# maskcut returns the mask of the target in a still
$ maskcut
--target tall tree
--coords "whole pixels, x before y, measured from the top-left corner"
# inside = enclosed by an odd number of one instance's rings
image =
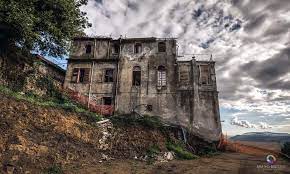
[[[69,43],[72,38],[82,33],[85,28],[90,26],[85,13],[80,10],[80,6],[87,4],[87,0],[0,0],[0,49],[4,51],[16,45],[22,49],[30,51],[33,50],[38,50],[54,56],[59,56],[63,54],[66,54],[69,48]]]

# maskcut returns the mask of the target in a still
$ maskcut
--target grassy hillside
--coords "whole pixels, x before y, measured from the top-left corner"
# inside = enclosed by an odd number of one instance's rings
[[[136,118],[127,119],[120,117],[111,118],[113,123],[103,125],[96,122],[103,118],[87,111],[68,100],[55,100],[47,98],[42,98],[35,95],[12,91],[5,87],[1,86],[0,91],[0,129],[1,133],[0,140],[0,159],[1,169],[6,171],[12,168],[16,173],[24,173],[28,171],[32,173],[39,173],[47,171],[60,171],[68,166],[73,166],[78,167],[88,164],[92,165],[97,164],[102,160],[104,154],[116,159],[134,159],[135,156],[139,157],[152,154],[152,147],[157,147],[158,151],[153,151],[154,155],[171,150],[176,151],[177,155],[182,158],[192,159],[196,157],[191,154],[181,142],[175,138],[174,133],[160,127],[161,123],[157,120],[151,120],[150,118],[134,119]],[[172,144],[168,145],[169,141]]]

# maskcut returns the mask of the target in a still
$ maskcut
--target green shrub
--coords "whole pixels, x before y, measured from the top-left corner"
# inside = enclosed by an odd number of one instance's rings
[[[221,153],[217,151],[217,149],[211,146],[206,145],[204,146],[198,151],[198,155],[204,156],[202,155],[207,156],[214,156],[219,154]]]
[[[53,79],[51,77],[47,76],[42,76],[44,77],[39,77],[36,81],[36,86],[42,90],[46,90],[46,95],[47,97],[51,97],[58,100],[62,100],[62,96],[63,97],[60,91],[58,90],[53,82]]]
[[[285,142],[281,150],[282,153],[286,155],[287,155],[288,158],[290,158],[290,142]]]
[[[156,145],[151,146],[149,149],[147,149],[146,153],[149,157],[153,157],[159,154],[160,152],[160,148]]]
[[[184,144],[180,144],[174,143],[170,141],[169,140],[166,144],[167,149],[171,151],[175,152],[175,154],[176,154],[178,158],[183,159],[189,160],[193,159],[197,159],[198,157],[187,150]]]
[[[63,174],[64,172],[62,170],[61,166],[56,165],[52,165],[54,166],[47,168],[49,169],[46,169],[44,173],[47,174]]]
[[[156,116],[146,116],[139,118],[138,121],[142,125],[146,127],[153,128],[160,128],[164,126],[164,125],[161,120],[160,117]]]

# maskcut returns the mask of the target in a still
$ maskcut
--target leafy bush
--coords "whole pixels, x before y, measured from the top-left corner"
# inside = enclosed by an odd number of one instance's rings
[[[287,155],[289,159],[290,157],[290,142],[286,142],[286,144],[285,142],[281,150],[282,153]]]
[[[148,150],[147,148],[146,154],[150,157],[153,157],[160,153],[160,148],[156,145],[151,146]]]
[[[198,155],[204,156],[202,155],[207,156],[213,156],[218,155],[221,153],[217,151],[217,149],[211,146],[207,146],[209,145],[203,147],[203,148],[198,151]]]
[[[63,98],[62,94],[56,87],[54,83],[52,78],[48,76],[41,76],[43,77],[39,77],[36,81],[36,86],[42,90],[46,90],[46,96],[52,98],[56,100],[63,100]]]
[[[47,168],[49,169],[46,169],[44,173],[47,174],[63,174],[64,172],[62,170],[61,166],[56,165],[52,165],[54,166]]]
[[[199,157],[191,153],[186,149],[185,145],[181,144],[174,143],[170,141],[169,140],[166,144],[167,149],[171,151],[175,152],[175,154],[176,154],[178,158],[183,159],[189,160],[193,159],[197,159]]]

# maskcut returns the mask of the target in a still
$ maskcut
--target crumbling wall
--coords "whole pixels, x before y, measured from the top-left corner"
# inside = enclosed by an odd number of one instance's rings
[[[136,42],[134,41],[123,43],[122,51],[119,66],[119,77],[120,81],[117,88],[117,110],[122,113],[130,113],[133,108],[142,113],[148,115],[158,115],[166,119],[174,118],[176,117],[175,110],[176,104],[175,99],[176,79],[175,66],[174,68],[176,49],[175,40],[152,40],[142,42],[142,52],[139,54],[135,54],[133,49]],[[158,66],[164,66],[166,70],[166,86],[158,90],[157,83],[157,72]],[[139,66],[141,69],[141,75],[142,77],[140,86],[132,86],[133,74],[133,70],[134,66]],[[158,52],[158,42],[166,42],[166,52]],[[152,111],[146,111],[142,105],[143,104],[152,105]]]
[[[27,55],[27,57],[23,57],[19,58],[15,57],[0,57],[0,84],[8,87],[12,89],[17,91],[21,91],[27,93],[31,92],[38,95],[43,96],[50,96],[59,94],[59,91],[62,89],[65,75],[65,71],[58,70],[58,69],[42,61],[34,55]]]
[[[96,38],[94,42],[94,57],[90,59],[81,56],[77,59],[74,58],[69,60],[68,72],[65,85],[84,94],[90,93],[91,99],[97,103],[102,104],[102,97],[112,97],[116,113],[123,114],[130,113],[134,110],[143,115],[156,116],[160,116],[166,121],[186,127],[198,134],[211,140],[217,140],[221,131],[221,127],[219,117],[218,95],[216,87],[214,62],[210,61],[177,61],[176,49],[177,47],[175,39],[138,38],[113,40]],[[92,80],[90,83],[78,84],[70,83],[72,69],[77,67],[86,68],[92,68]],[[114,82],[110,83],[106,83],[102,80],[105,69],[114,69]],[[161,65],[164,69],[166,74],[166,85],[158,86],[158,69]],[[141,73],[141,81],[140,85],[133,85],[133,71],[136,70]],[[165,43],[165,50],[160,51],[158,47],[159,43]],[[151,109],[146,108],[145,105],[151,106]],[[84,51],[84,47],[80,47],[82,52]],[[81,44],[88,44],[86,41]]]
[[[88,39],[87,38],[85,39],[75,39],[73,43],[73,50],[70,56],[71,59],[107,59],[110,51],[110,45],[111,39],[107,39],[107,38],[96,40],[92,38]],[[88,54],[86,48],[88,46],[89,46],[91,47],[91,50]]]

